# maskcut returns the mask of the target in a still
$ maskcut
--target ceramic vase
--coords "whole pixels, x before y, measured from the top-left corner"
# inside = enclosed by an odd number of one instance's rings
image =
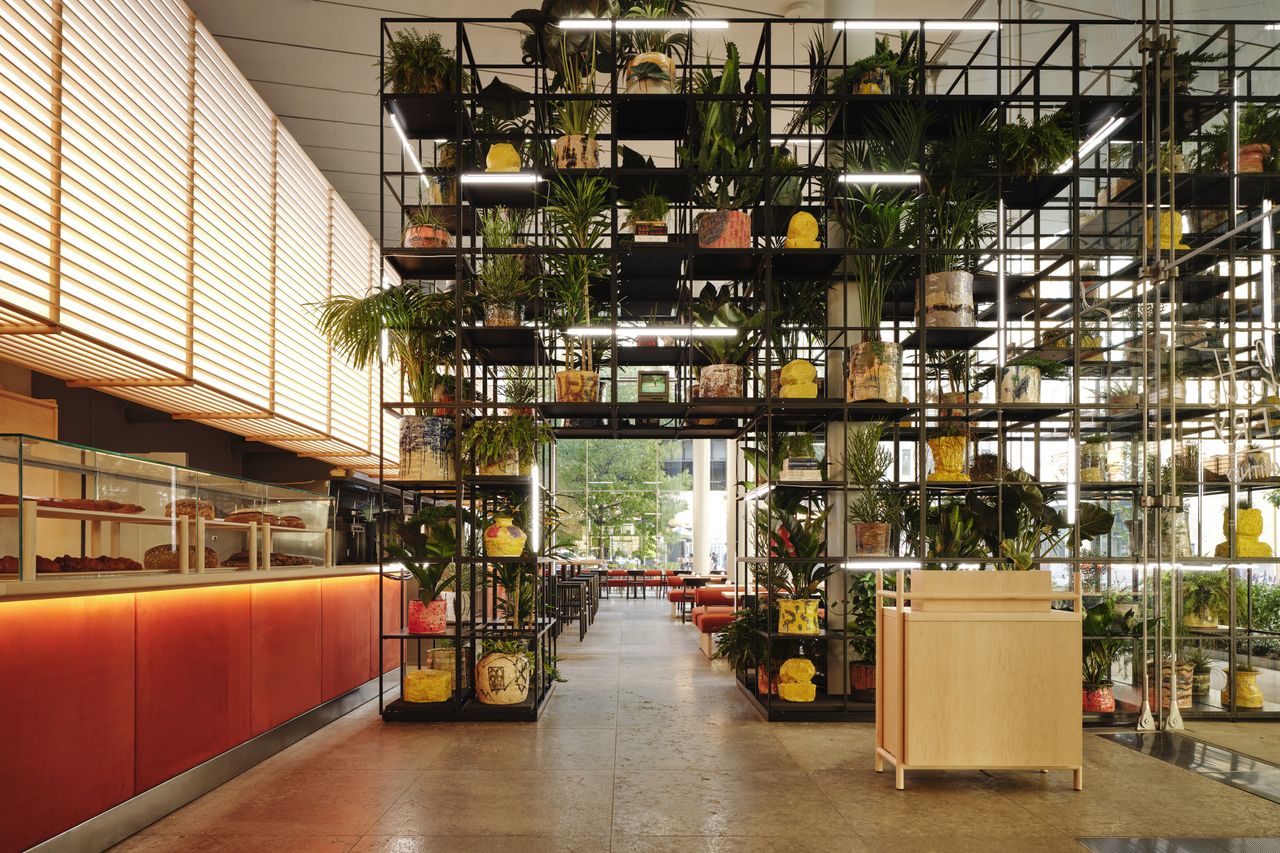
[[[743,396],[744,380],[744,368],[740,365],[713,364],[702,367],[699,373],[699,396],[705,398],[739,398]]]
[[[519,323],[519,310],[516,306],[493,305],[486,305],[484,311],[484,325],[488,327],[516,327]]]
[[[403,244],[405,248],[420,249],[448,248],[453,246],[453,237],[444,226],[429,225],[411,225],[404,230]]]
[[[482,476],[518,476],[520,472],[520,465],[517,451],[512,449],[500,459],[487,465],[477,466],[478,474]]]
[[[597,402],[599,393],[599,375],[594,371],[572,370],[563,370],[555,373],[556,402]]]
[[[1192,677],[1192,686],[1191,688],[1193,695],[1206,695],[1210,692],[1211,686],[1211,670],[1194,671]]]
[[[406,416],[401,419],[399,441],[400,447],[399,480],[450,480],[454,479],[453,449],[455,434],[455,426],[452,418],[431,416]]]
[[[576,135],[565,135],[559,136],[554,146],[556,168],[561,169],[593,169],[598,167],[598,142],[594,136],[582,134]]]
[[[446,701],[451,697],[453,690],[453,670],[422,668],[408,670],[405,674],[402,686],[402,696],[404,701],[412,703],[429,703]]]
[[[527,699],[532,675],[532,664],[526,654],[490,653],[480,658],[476,665],[476,696],[482,704],[505,705],[517,704]]]
[[[876,665],[862,661],[855,661],[850,663],[850,685],[853,696],[859,701],[874,701],[874,697],[876,685]]]
[[[673,92],[676,76],[676,61],[666,54],[655,52],[639,53],[629,61],[625,69],[624,80],[625,91],[629,94],[669,94]]]
[[[1082,690],[1082,710],[1087,713],[1110,713],[1115,711],[1116,706],[1112,684],[1094,686],[1085,685]]]
[[[898,402],[901,398],[902,360],[902,348],[900,344],[878,341],[863,341],[850,349],[846,398],[848,402],[869,401]]]
[[[817,635],[820,629],[818,617],[819,603],[818,599],[780,599],[779,604],[779,610],[778,633],[806,635]]]
[[[934,467],[927,477],[928,481],[966,482],[970,479],[965,470],[965,458],[968,440],[966,436],[935,436],[926,442],[933,456]]]
[[[1086,443],[1081,446],[1080,457],[1080,476],[1081,482],[1105,482],[1107,478],[1107,452],[1104,445],[1090,443]]]
[[[811,682],[817,671],[812,661],[805,658],[789,658],[780,666],[778,681],[778,693],[780,700],[796,702],[813,702],[816,697],[816,686]]]
[[[1256,143],[1239,146],[1237,150],[1237,173],[1259,173],[1265,171],[1265,162],[1271,151],[1271,145],[1263,143]],[[1229,161],[1225,153],[1219,162],[1224,172],[1229,169]]]
[[[1272,556],[1272,549],[1270,545],[1260,541],[1263,525],[1262,510],[1254,508],[1236,510],[1235,554],[1237,558],[1259,558]],[[1227,557],[1231,555],[1231,546],[1229,541],[1224,541],[1215,547],[1215,557]],[[1231,509],[1227,508],[1224,512],[1223,525],[1223,536],[1230,536]]]
[[[745,249],[751,247],[751,218],[747,213],[735,210],[720,210],[706,213],[698,218],[698,243],[700,248],[731,249]]]
[[[758,665],[756,669],[757,693],[762,695],[771,693],[776,695],[778,690],[778,682],[776,676],[770,674],[769,670],[763,665]]]
[[[1179,661],[1177,669],[1177,705],[1179,709],[1189,709],[1192,704],[1192,683],[1194,671],[1194,665],[1185,661]],[[1148,682],[1154,691],[1154,686],[1158,681],[1162,686],[1161,697],[1162,707],[1168,710],[1170,697],[1170,685],[1172,674],[1172,662],[1165,659],[1158,675],[1154,664],[1149,662],[1148,667]]]
[[[1244,671],[1237,669],[1234,682],[1236,707],[1247,709],[1258,709],[1263,707],[1264,702],[1263,695],[1257,683],[1260,673],[1256,671]],[[1232,692],[1230,681],[1222,690],[1219,696],[1223,706],[1230,706]]]
[[[486,155],[486,172],[493,173],[510,173],[519,172],[521,167],[521,161],[519,153],[511,143],[495,143],[489,146]]]
[[[818,397],[817,369],[811,362],[801,359],[795,359],[780,369],[778,377],[778,396],[782,398],[799,399],[814,399]]]
[[[966,271],[953,270],[944,272],[927,274],[925,278],[924,307],[923,317],[925,327],[973,327],[976,323],[973,298],[973,275]]]
[[[440,634],[446,630],[448,610],[447,603],[443,598],[437,598],[426,604],[416,598],[409,601],[407,623],[409,633],[416,634]]]
[[[853,524],[855,539],[855,553],[859,556],[888,556],[890,552],[890,537],[892,528],[890,524],[879,522],[857,522]]]
[[[485,530],[484,537],[484,548],[487,557],[518,557],[523,553],[527,538],[527,534],[520,528],[514,524],[512,518],[503,516],[496,519],[494,523]]]
[[[1009,365],[1001,368],[999,391],[1001,403],[1038,403],[1040,399],[1041,369],[1037,367],[1021,365]]]

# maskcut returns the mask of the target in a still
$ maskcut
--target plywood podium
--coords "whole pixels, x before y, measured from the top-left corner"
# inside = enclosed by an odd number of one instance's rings
[[[905,771],[919,769],[1072,770],[1075,790],[1082,788],[1081,665],[1081,588],[1076,574],[1073,591],[1053,591],[1049,571],[913,571],[910,592],[903,592],[906,573],[898,571],[895,589],[885,589],[885,572],[877,572],[876,772],[882,772],[886,759],[895,766],[895,788],[905,788]],[[1072,601],[1070,611],[1050,609],[1052,601]]]

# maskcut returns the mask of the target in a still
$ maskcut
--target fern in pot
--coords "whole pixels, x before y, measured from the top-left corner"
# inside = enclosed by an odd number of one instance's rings
[[[454,290],[435,292],[415,282],[406,282],[362,296],[336,295],[321,304],[318,327],[334,348],[359,370],[369,369],[381,363],[399,366],[404,378],[404,385],[415,412],[430,411],[430,415],[415,414],[402,416],[400,423],[399,480],[452,480],[454,467],[455,422],[449,409],[435,410],[425,404],[450,398],[454,381],[450,371],[456,352],[455,315],[457,294]]]
[[[539,447],[551,439],[550,428],[529,415],[516,414],[504,417],[489,417],[475,420],[468,426],[463,437],[463,450],[481,476],[512,476],[528,474]]]
[[[423,34],[411,29],[398,31],[387,40],[382,68],[382,80],[384,91],[389,94],[441,94],[454,92],[457,80],[457,60],[454,52],[443,47],[440,35],[434,32]]]
[[[670,207],[669,201],[655,190],[653,186],[644,193],[628,204],[625,226],[629,228],[636,243],[666,243],[668,239],[668,229],[667,218]]]
[[[729,328],[737,330],[736,334],[723,337],[703,337],[695,339],[695,347],[711,362],[699,370],[697,389],[699,397],[743,397],[745,385],[745,363],[750,357],[759,341],[764,320],[764,313],[761,309],[748,314],[733,297],[731,285],[722,285],[718,290],[709,282],[693,307],[693,315],[697,326],[707,328]]]
[[[524,254],[512,251],[527,218],[507,208],[499,207],[487,211],[481,215],[480,226],[486,252],[476,284],[476,291],[484,309],[485,326],[512,327],[519,325],[523,305],[532,294],[533,288],[527,275],[527,260]]]

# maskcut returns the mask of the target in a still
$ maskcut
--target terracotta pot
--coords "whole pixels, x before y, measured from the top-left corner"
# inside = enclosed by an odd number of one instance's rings
[[[559,136],[554,145],[556,168],[561,169],[592,169],[598,167],[598,142],[594,136],[586,135],[566,135]]]
[[[776,695],[778,691],[778,683],[776,675],[771,675],[763,665],[756,666],[757,680],[757,693],[762,695],[771,693]]]
[[[953,270],[944,272],[927,274],[925,278],[924,307],[923,317],[925,327],[973,327],[976,323],[973,299],[973,275],[966,271]]]
[[[744,368],[740,365],[732,365],[715,364],[702,367],[699,373],[699,395],[703,398],[739,398],[743,396],[744,390]]]
[[[970,478],[964,469],[968,438],[963,436],[938,436],[927,439],[927,444],[933,456],[934,467],[927,477],[928,481],[967,482]]]
[[[486,529],[484,535],[484,546],[486,557],[518,557],[523,553],[527,538],[527,534],[520,528],[514,524],[512,518],[504,516],[496,518],[495,522]]]
[[[444,384],[438,384],[433,387],[431,397],[431,402],[442,403],[449,403],[456,402],[456,394],[446,388]],[[433,416],[452,419],[453,411],[450,407],[442,407],[430,409],[430,414]]]
[[[453,418],[425,416],[407,416],[401,419],[399,441],[400,449],[399,480],[450,480],[454,479],[453,448],[455,433]]]
[[[408,632],[415,634],[441,634],[446,630],[447,622],[447,602],[442,598],[433,599],[429,604],[425,604],[420,600],[415,598],[409,601],[407,622]]]
[[[491,653],[483,656],[476,664],[476,695],[481,704],[508,705],[522,703],[528,696],[533,667],[528,657],[524,654]]]
[[[900,344],[877,341],[864,341],[854,346],[850,351],[846,396],[848,402],[869,401],[895,402],[901,399],[902,359],[902,348]]]
[[[1039,403],[1040,397],[1041,369],[1033,366],[1012,365],[1001,368],[999,394],[1001,403]]]
[[[850,663],[850,687],[854,697],[861,701],[873,701],[876,687],[876,666],[862,661],[855,661]]]
[[[1263,143],[1240,145],[1237,150],[1237,173],[1259,173],[1265,171],[1265,162],[1271,151],[1271,145]],[[1223,171],[1227,171],[1230,165],[1228,156],[1224,154],[1220,160],[1220,165]]]
[[[1112,686],[1108,684],[1096,686],[1085,685],[1082,690],[1082,710],[1087,713],[1110,713],[1115,711],[1116,705]]]
[[[779,609],[778,633],[808,635],[817,635],[820,631],[818,615],[819,603],[818,599],[779,599]]]
[[[1245,671],[1237,670],[1235,674],[1235,699],[1237,708],[1252,709],[1258,709],[1263,707],[1264,701],[1263,695],[1257,683],[1260,672],[1256,671]],[[1232,690],[1229,684],[1221,690],[1220,699],[1223,705],[1230,707]]]
[[[556,402],[597,402],[599,392],[599,375],[595,371],[566,370],[555,373]]]
[[[859,556],[888,556],[890,552],[890,539],[892,528],[890,524],[879,522],[857,522],[853,524],[855,536],[855,553]]]
[[[490,327],[514,327],[519,325],[520,311],[516,306],[486,305],[484,311],[484,325]]]
[[[404,233],[403,242],[405,248],[422,249],[449,248],[453,246],[453,238],[443,226],[433,225],[414,225],[406,228]]]
[[[705,212],[698,220],[698,242],[700,248],[733,249],[745,249],[751,247],[751,218],[746,212],[733,210]]]
[[[625,70],[625,91],[630,94],[671,94],[674,89],[677,65],[674,59],[662,53],[654,52],[639,53],[629,61]]]

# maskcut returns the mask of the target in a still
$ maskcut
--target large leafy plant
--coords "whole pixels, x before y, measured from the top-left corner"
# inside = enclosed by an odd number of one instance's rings
[[[1135,637],[1140,635],[1142,624],[1135,616],[1132,610],[1119,610],[1114,596],[1107,595],[1085,608],[1082,623],[1082,683],[1093,688],[1112,684],[1112,669],[1116,661],[1125,651]]]
[[[820,592],[823,582],[834,572],[834,567],[826,561],[826,521],[829,510],[822,500],[802,490],[773,489],[754,511],[754,522],[758,553],[767,553],[786,562],[775,563],[770,569],[761,568],[766,586],[770,592],[780,590],[797,599],[808,598]]]
[[[424,507],[407,519],[398,519],[394,524],[395,541],[385,544],[386,554],[392,559],[402,562],[419,584],[418,595],[423,604],[429,604],[454,585],[457,579],[453,563],[446,559],[457,555],[456,521],[459,511],[452,505],[430,505]],[[464,524],[473,521],[473,515],[464,507],[460,512]]]
[[[618,15],[618,4],[612,0],[544,0],[540,8],[517,10],[511,18],[529,29],[521,41],[522,61],[525,65],[551,68],[556,75],[551,82],[550,91],[560,90],[563,85],[559,72],[569,62],[588,62],[601,72],[612,73],[615,66],[613,37],[610,30],[563,30],[554,23],[568,18],[610,18]]]
[[[765,316],[764,311],[750,305],[748,301],[734,298],[732,285],[726,284],[717,289],[713,284],[707,283],[692,307],[692,313],[696,324],[702,327],[738,329],[738,334],[732,336],[699,338],[695,339],[695,346],[714,364],[743,364],[754,351],[761,337]],[[752,309],[750,314],[741,306],[745,304]]]

